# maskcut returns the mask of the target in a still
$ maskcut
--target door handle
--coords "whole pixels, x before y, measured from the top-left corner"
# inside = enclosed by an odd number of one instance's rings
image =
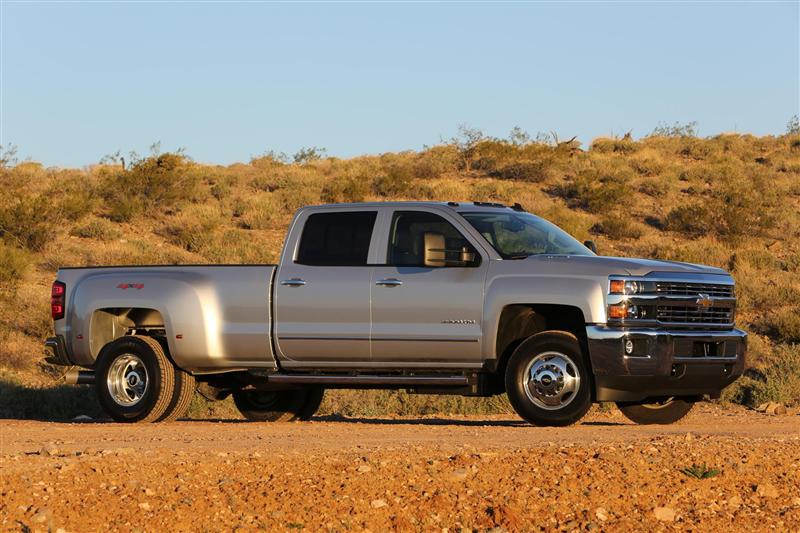
[[[281,285],[293,287],[302,286],[306,285],[306,281],[302,279],[298,278],[291,278],[293,279],[284,280],[280,281]]]
[[[403,283],[402,281],[394,278],[386,278],[388,279],[384,279],[376,281],[376,285],[381,286],[393,287],[402,285]]]

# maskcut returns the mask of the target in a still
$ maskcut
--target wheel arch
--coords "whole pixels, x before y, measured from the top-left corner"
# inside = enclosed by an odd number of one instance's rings
[[[578,341],[584,360],[590,373],[589,379],[593,380],[593,373],[586,334],[585,318],[582,310],[576,306],[557,304],[515,303],[504,306],[497,320],[496,329],[497,333],[494,340],[494,346],[496,357],[492,366],[496,377],[495,381],[498,385],[502,384],[502,392],[506,392],[504,376],[508,361],[519,345],[534,335],[550,331],[566,332],[575,336]],[[592,386],[592,394],[594,402],[594,386]]]

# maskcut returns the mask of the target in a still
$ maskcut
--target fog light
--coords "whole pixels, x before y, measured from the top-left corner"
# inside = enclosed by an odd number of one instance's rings
[[[632,340],[628,339],[629,340],[626,340],[624,348],[625,348],[625,353],[628,355],[632,354],[634,349],[634,344]]]

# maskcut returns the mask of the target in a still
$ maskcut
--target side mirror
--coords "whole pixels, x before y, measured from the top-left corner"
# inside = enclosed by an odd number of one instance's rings
[[[450,250],[446,249],[446,242],[443,234],[435,232],[424,232],[424,266],[429,267],[439,267],[452,266],[457,267],[474,266],[476,261],[476,252],[469,247],[465,246],[459,250],[455,249]],[[447,253],[458,254],[458,259],[447,259]]]
[[[429,267],[438,267],[445,266],[446,257],[445,252],[445,239],[443,234],[434,232],[424,232],[424,266]]]
[[[594,253],[596,254],[597,252],[597,248],[595,242],[592,240],[585,240],[583,244]]]

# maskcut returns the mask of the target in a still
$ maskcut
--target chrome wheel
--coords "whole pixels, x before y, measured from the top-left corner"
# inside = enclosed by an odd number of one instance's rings
[[[553,351],[548,351],[540,354],[531,360],[527,366],[523,375],[525,393],[534,405],[545,410],[556,410],[565,407],[574,400],[580,387],[581,376],[577,366],[570,357],[562,353]]]
[[[107,374],[107,385],[109,393],[114,402],[121,406],[126,407],[134,406],[142,400],[148,388],[148,374],[143,362],[138,356],[131,354],[122,354],[112,362]]]

